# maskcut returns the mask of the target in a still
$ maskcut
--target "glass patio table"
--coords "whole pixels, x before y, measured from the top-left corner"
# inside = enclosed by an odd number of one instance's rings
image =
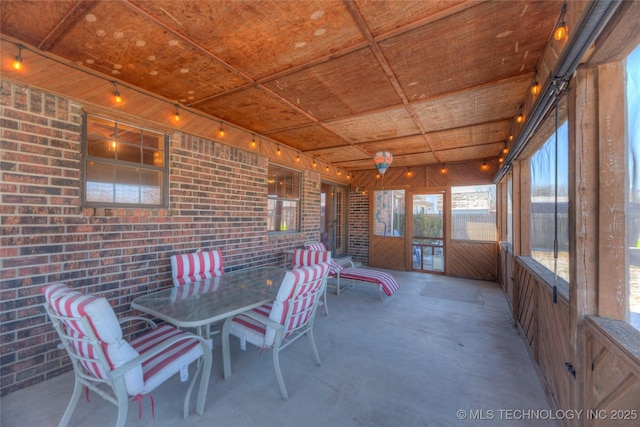
[[[222,321],[227,318],[275,300],[278,291],[286,272],[285,268],[273,267],[265,267],[253,269],[232,271],[220,276],[156,292],[139,297],[132,301],[131,307],[160,319],[181,328],[195,327],[200,331],[201,327]]]

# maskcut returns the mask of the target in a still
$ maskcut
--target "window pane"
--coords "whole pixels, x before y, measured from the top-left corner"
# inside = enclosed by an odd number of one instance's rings
[[[141,173],[141,190],[140,188],[141,203],[146,204],[160,204],[162,199],[162,172],[142,170]]]
[[[300,227],[299,220],[301,185],[301,172],[275,165],[269,165],[267,180],[268,202],[268,231],[274,232],[299,231]]]
[[[631,54],[627,59],[626,69],[627,73],[626,87],[628,148],[628,162],[627,171],[629,192],[627,196],[627,245],[629,253],[627,257],[630,283],[629,307],[631,324],[640,330],[640,45]]]
[[[92,202],[113,203],[114,199],[114,187],[113,183],[114,171],[114,166],[97,162],[90,162],[87,164],[86,177],[86,198],[88,202]]]
[[[496,241],[496,202],[495,185],[481,185],[477,186],[452,187],[451,191],[452,209],[452,238],[459,240],[488,241]]]
[[[116,167],[116,178],[115,193],[116,196],[115,201],[116,203],[131,204],[140,203],[139,190],[140,187],[139,182],[139,173],[137,168]]]
[[[116,150],[117,160],[122,161],[137,163],[137,164],[141,163],[141,155],[139,146],[131,146],[117,141],[117,145]]]
[[[299,229],[298,224],[298,202],[292,201],[269,199],[268,202],[268,231],[294,231]]]
[[[557,235],[558,247],[557,274],[569,282],[568,221],[568,125],[566,121],[558,127],[557,166],[558,173],[557,182],[557,221],[556,217],[556,141],[555,134],[552,134],[542,147],[533,155],[530,162],[531,176],[531,231],[532,257],[552,271],[555,269],[554,244]]]
[[[374,225],[374,235],[379,236],[404,236],[405,224],[405,190],[396,190],[384,191],[374,191],[374,210],[375,214]]]

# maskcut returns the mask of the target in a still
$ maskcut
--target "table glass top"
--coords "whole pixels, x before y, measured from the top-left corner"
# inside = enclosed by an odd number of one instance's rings
[[[155,316],[180,327],[200,326],[206,324],[215,322],[274,300],[286,272],[284,268],[270,267],[245,270],[240,270],[226,273],[222,276],[167,289],[137,298],[132,302],[132,307]]]

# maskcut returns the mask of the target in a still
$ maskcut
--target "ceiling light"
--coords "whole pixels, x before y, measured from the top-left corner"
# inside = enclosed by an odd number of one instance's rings
[[[277,155],[281,155],[281,150],[279,144],[277,150]]]
[[[220,122],[218,133],[219,137],[221,137],[221,138],[225,136],[225,130],[224,130],[222,122]]]
[[[20,70],[22,69],[22,65],[23,59],[21,55],[21,52],[23,48],[23,46],[18,44],[17,46],[18,48],[18,53],[15,58],[12,64],[12,67],[16,70]]]
[[[564,20],[564,15],[566,11],[566,4],[567,3],[563,4],[559,20],[559,22],[554,31],[554,36],[553,34],[554,39],[558,40],[559,41],[564,39],[567,37],[568,33],[566,22]]]
[[[300,162],[300,156],[298,152],[296,159],[296,162]]]
[[[315,168],[317,165],[315,158],[313,161],[313,167]]]
[[[115,98],[115,102],[119,104],[122,103],[122,98],[120,94],[118,89],[118,85],[117,81],[113,81],[112,83],[114,84],[115,89],[114,94]]]
[[[487,166],[486,160],[483,160],[483,163],[481,167],[482,170],[487,170],[488,168],[488,164]]]
[[[174,120],[174,121],[178,122],[180,119],[179,107],[176,103],[175,107]]]
[[[256,147],[256,144],[255,135],[252,135],[252,139],[250,143],[251,147],[254,148]]]
[[[413,175],[413,174],[409,166],[406,176],[407,174],[407,177],[412,177]]]
[[[520,124],[521,123],[524,121],[524,115],[520,112],[516,118],[516,122]]]
[[[539,94],[540,90],[540,85],[536,78],[534,81],[531,88],[531,92],[534,96]]]
[[[442,164],[441,169],[441,173],[446,173],[446,168],[444,164]]]
[[[330,170],[328,164],[326,167],[326,172],[330,172],[328,171]]]

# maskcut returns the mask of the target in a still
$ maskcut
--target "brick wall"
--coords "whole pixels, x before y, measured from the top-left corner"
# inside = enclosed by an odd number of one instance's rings
[[[266,174],[269,159],[257,154],[189,135],[171,135],[169,171],[170,205],[168,209],[114,209],[107,217],[104,210],[83,208],[80,201],[81,169],[81,105],[54,95],[0,80],[0,199],[0,296],[0,396],[60,374],[72,368],[64,352],[56,348],[58,341],[42,306],[41,286],[57,280],[84,291],[106,297],[120,316],[129,314],[132,299],[147,292],[171,286],[169,257],[174,253],[213,248],[222,249],[226,270],[266,265],[283,265],[283,250],[301,246],[303,241],[319,239],[320,174],[305,170],[303,177],[302,233],[267,234]]]
[[[352,191],[349,195],[349,253],[354,261],[358,261],[366,265],[369,265],[369,196],[358,192]]]

